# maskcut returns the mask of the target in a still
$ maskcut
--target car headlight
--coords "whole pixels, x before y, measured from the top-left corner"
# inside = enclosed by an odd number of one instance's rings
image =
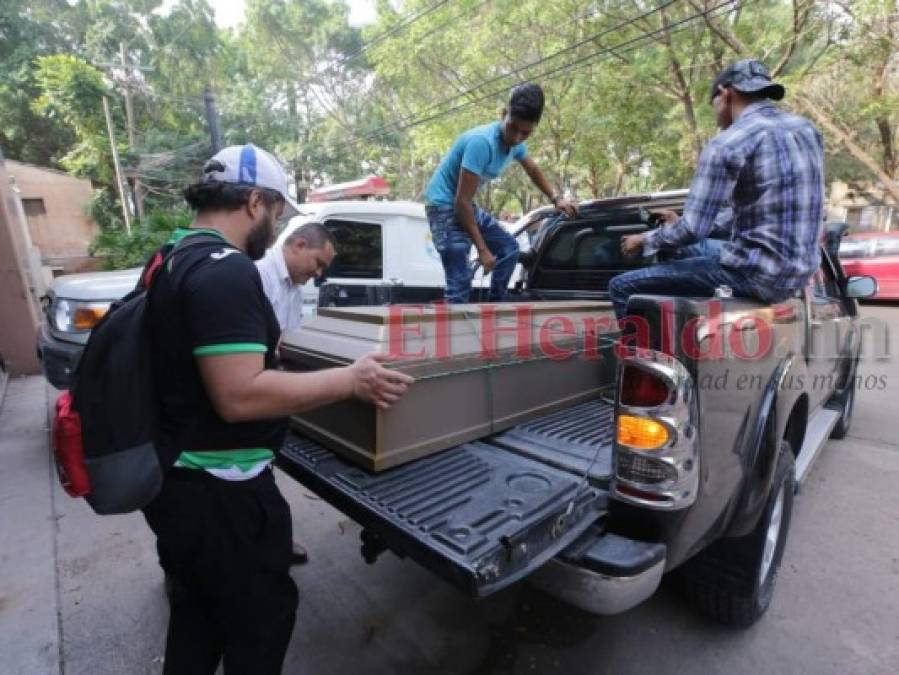
[[[85,332],[91,330],[109,310],[111,302],[83,302],[64,299],[57,299],[51,307],[49,315],[54,326],[57,330],[65,332]]]

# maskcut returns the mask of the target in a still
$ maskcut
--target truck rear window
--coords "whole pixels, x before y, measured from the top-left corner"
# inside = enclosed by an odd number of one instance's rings
[[[646,231],[647,227],[644,223],[631,223],[587,225],[581,228],[575,227],[568,227],[558,234],[550,244],[542,263],[544,267],[551,269],[629,269],[640,266],[640,260],[624,259],[620,250],[620,241],[623,236]]]

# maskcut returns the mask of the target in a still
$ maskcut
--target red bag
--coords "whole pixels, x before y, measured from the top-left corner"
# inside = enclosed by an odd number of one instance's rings
[[[82,497],[90,493],[91,489],[89,477],[84,461],[80,414],[72,408],[72,394],[66,390],[56,400],[56,412],[53,422],[52,432],[55,462],[62,486],[71,497]]]

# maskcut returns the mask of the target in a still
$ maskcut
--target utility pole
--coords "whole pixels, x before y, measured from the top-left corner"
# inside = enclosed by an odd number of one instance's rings
[[[132,83],[134,69],[146,72],[155,70],[151,67],[131,63],[127,55],[127,50],[124,42],[119,42],[119,58],[117,63],[95,63],[94,65],[107,69],[121,69],[123,76],[121,83],[124,92],[127,132],[130,150],[134,152],[135,144],[135,121],[132,93]],[[137,211],[137,215],[140,220],[144,219],[143,191],[138,177],[134,175],[132,187],[133,198]]]
[[[116,178],[116,183],[122,207],[126,231],[130,237],[131,231],[131,219],[130,210],[128,206],[116,142],[114,134],[114,129],[107,96],[102,96],[102,103],[108,131]]]
[[[126,59],[126,48],[124,42],[119,42],[119,54],[121,67],[126,74],[126,78],[124,84],[124,90],[127,132],[129,141],[129,149],[133,152],[135,147],[134,124],[134,115],[133,102],[131,92],[131,69],[129,59]],[[140,221],[144,221],[144,211],[143,196],[139,178],[135,175],[133,184],[134,200],[136,205],[138,218]]]
[[[134,131],[134,120],[133,103],[131,95],[130,76],[125,76],[127,77],[124,89],[127,130],[129,141],[129,147],[133,148],[135,144]],[[119,42],[120,52],[120,61],[123,71],[128,72],[129,66],[126,56],[125,42]]]
[[[207,122],[212,148],[213,155],[221,149],[222,145],[218,121],[218,112],[216,106],[214,93],[208,85],[204,92],[204,99]]]

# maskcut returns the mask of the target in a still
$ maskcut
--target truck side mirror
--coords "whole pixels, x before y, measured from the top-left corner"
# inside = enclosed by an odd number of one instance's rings
[[[851,298],[861,299],[873,297],[878,291],[878,282],[873,276],[853,276],[848,279],[846,286],[846,295]]]

